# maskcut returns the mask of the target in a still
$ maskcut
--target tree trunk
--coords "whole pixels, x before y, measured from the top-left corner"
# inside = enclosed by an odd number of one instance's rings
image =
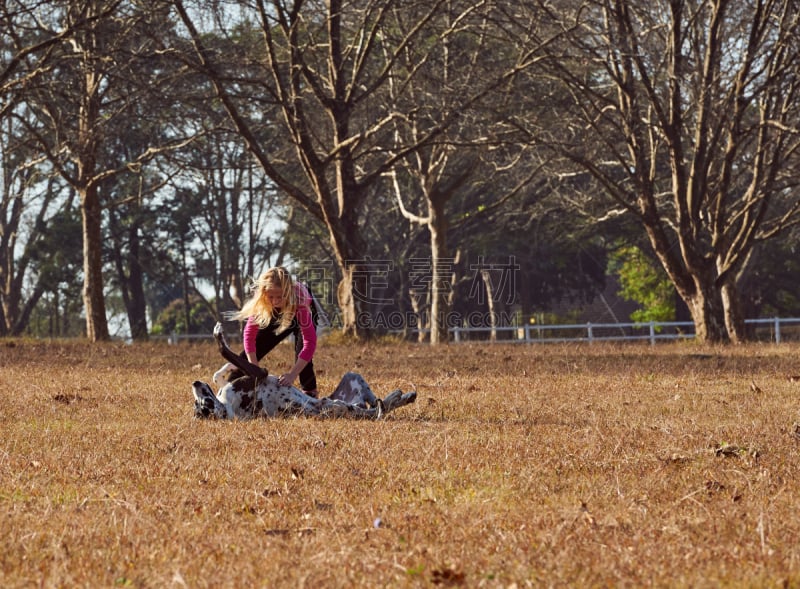
[[[741,299],[734,283],[727,283],[722,286],[721,293],[722,303],[724,311],[724,320],[728,336],[732,343],[742,343],[748,339],[741,304]]]
[[[354,266],[345,267],[339,268],[343,271],[343,276],[337,288],[337,301],[340,308],[340,318],[342,325],[342,332],[347,335],[353,335],[357,336],[357,313],[354,299],[353,284],[353,278]]]
[[[341,314],[342,332],[346,335],[353,336],[359,339],[371,337],[370,314],[368,308],[371,285],[370,269],[366,262],[366,248],[361,235],[360,220],[357,213],[360,196],[354,187],[355,183],[351,176],[347,175],[348,181],[339,180],[338,194],[344,194],[353,203],[353,207],[346,207],[334,212],[330,204],[333,199],[328,193],[320,201],[324,214],[324,220],[329,232],[331,244],[342,278],[337,288],[337,300]]]
[[[140,237],[138,231],[138,223],[134,222],[128,229],[126,233],[128,238],[128,254],[123,257],[124,246],[121,239],[113,239],[111,244],[118,284],[125,310],[132,339],[136,341],[146,340],[148,336],[146,318],[146,306],[144,294],[143,277],[140,262]],[[108,209],[109,221],[112,235],[122,235],[123,231],[116,219],[114,209]]]
[[[342,332],[346,335],[355,337],[359,339],[365,339],[371,336],[370,321],[371,316],[364,305],[369,302],[368,295],[370,289],[368,268],[358,261],[345,262],[339,265],[343,276],[337,288],[337,299],[341,314]]]
[[[681,258],[675,255],[675,249],[660,225],[653,220],[659,217],[655,214],[645,215],[644,225],[654,251],[666,273],[675,286],[677,293],[686,304],[695,326],[696,340],[706,343],[720,343],[730,341],[726,328],[721,290],[717,285],[717,275],[715,267],[696,252],[692,243],[688,241],[680,249],[683,253]],[[641,202],[648,202],[645,197]]]
[[[448,342],[449,338],[448,326],[449,304],[448,274],[443,267],[443,261],[447,259],[447,228],[445,216],[438,202],[434,199],[429,199],[430,220],[428,226],[431,237],[431,257],[432,275],[431,279],[430,338],[430,344],[435,345]]]
[[[11,328],[10,335],[17,337],[22,335],[25,330],[29,325],[31,315],[41,299],[44,293],[44,287],[41,282],[37,282],[32,294],[27,298],[20,312],[16,321]],[[56,288],[53,292],[57,295],[58,291]]]
[[[101,210],[98,193],[96,185],[91,184],[79,191],[82,212],[84,275],[83,300],[86,317],[86,337],[93,342],[110,340],[107,321],[104,294],[104,285],[102,271],[102,243]]]
[[[409,288],[408,292],[412,311],[417,319],[416,323],[417,331],[417,343],[424,343],[427,339],[425,331],[427,324],[425,311],[428,307],[425,303],[426,299],[426,293],[420,293],[417,289]],[[407,332],[411,332],[411,326],[406,327]]]
[[[713,281],[703,281],[695,279],[696,288],[692,294],[681,294],[688,306],[695,326],[696,340],[705,343],[721,343],[730,341],[726,330],[722,297],[718,289],[714,287]]]
[[[182,262],[181,267],[181,278],[183,302],[184,324],[184,335],[189,335],[191,332],[190,326],[191,322],[191,303],[189,293],[189,277],[187,253],[187,249],[184,237],[180,238],[180,253]]]
[[[146,301],[144,293],[144,285],[143,274],[140,262],[140,238],[137,224],[130,229],[129,247],[130,251],[128,267],[128,282],[126,290],[130,293],[127,305],[127,311],[131,336],[134,341],[146,341],[148,337],[146,314]]]
[[[481,269],[481,276],[486,292],[491,331],[490,332],[490,341],[494,343],[497,339],[497,316],[495,310],[494,292],[490,272],[486,269]]]

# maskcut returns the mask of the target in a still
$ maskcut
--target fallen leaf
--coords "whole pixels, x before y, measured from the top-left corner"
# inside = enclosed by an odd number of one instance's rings
[[[450,586],[459,585],[463,585],[465,581],[465,574],[460,571],[456,571],[451,568],[443,568],[432,571],[432,583],[438,585],[445,585]]]
[[[583,501],[581,504],[581,510],[582,518],[584,522],[591,527],[596,527],[596,521],[593,515],[589,511],[587,504]]]

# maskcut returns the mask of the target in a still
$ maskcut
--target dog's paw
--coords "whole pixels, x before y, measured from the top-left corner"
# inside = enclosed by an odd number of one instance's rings
[[[417,392],[414,390],[404,394],[399,388],[390,393],[382,400],[383,404],[384,412],[389,412],[412,403],[416,402]]]

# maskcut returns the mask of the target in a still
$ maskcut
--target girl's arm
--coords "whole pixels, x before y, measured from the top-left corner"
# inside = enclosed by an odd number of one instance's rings
[[[296,317],[300,327],[303,346],[299,353],[296,361],[290,372],[283,375],[279,378],[279,383],[283,385],[290,385],[295,381],[299,374],[312,359],[316,349],[317,339],[316,331],[309,306],[301,306],[297,308]]]
[[[284,374],[280,376],[278,380],[279,384],[286,386],[291,386],[297,378],[299,374],[308,363],[308,361],[298,357],[293,367],[289,373]]]
[[[258,365],[258,360],[256,352],[256,337],[259,330],[259,327],[252,317],[248,319],[243,330],[243,347],[246,355],[249,362]]]
[[[302,349],[297,357],[304,359],[307,363],[311,361],[315,352],[317,343],[317,338],[316,329],[314,325],[310,307],[306,306],[301,306],[297,308],[296,317],[300,327],[303,345]]]

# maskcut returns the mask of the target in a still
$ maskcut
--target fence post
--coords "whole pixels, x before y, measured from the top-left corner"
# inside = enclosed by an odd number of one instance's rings
[[[593,334],[592,325],[589,321],[589,323],[587,323],[587,333],[589,343],[593,342]]]
[[[649,324],[649,331],[651,347],[655,345],[655,322],[651,320]]]
[[[774,318],[775,334],[775,341],[776,345],[781,343],[780,322],[780,318],[776,317]]]
[[[459,344],[460,340],[460,328],[458,327],[454,327],[453,330],[454,342]]]

